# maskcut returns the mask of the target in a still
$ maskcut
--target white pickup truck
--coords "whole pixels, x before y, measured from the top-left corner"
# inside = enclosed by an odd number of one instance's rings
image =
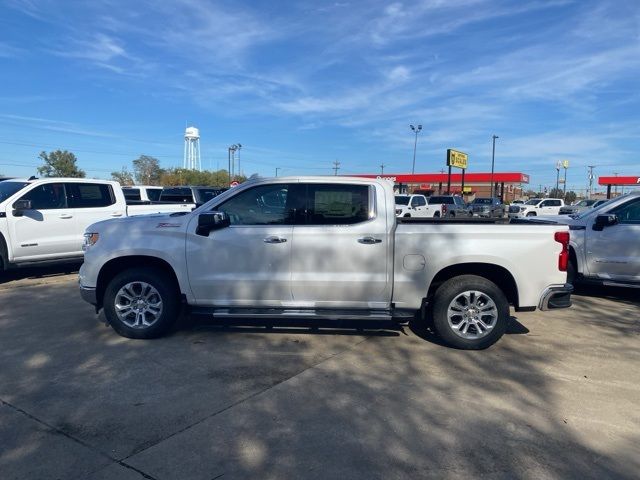
[[[33,179],[13,179],[0,181],[0,272],[11,267],[82,259],[83,234],[88,225],[104,219],[158,213],[180,211],[189,212],[195,205],[168,204],[164,205],[159,204],[127,206],[122,190],[117,182],[110,181],[70,178],[49,178]]]
[[[513,205],[513,204],[509,207],[508,214],[509,218],[520,218],[542,216],[554,216],[560,214],[560,209],[565,206],[563,199],[543,198],[536,198],[529,200],[523,204]]]
[[[493,220],[396,219],[393,186],[384,180],[331,177],[278,178],[252,180],[224,193],[190,213],[128,218],[101,222],[90,226],[85,234],[85,260],[79,276],[81,296],[99,310],[104,307],[106,319],[119,334],[132,338],[153,338],[168,332],[178,315],[182,303],[186,303],[192,314],[248,318],[406,320],[420,313],[422,318],[431,319],[436,332],[450,345],[465,349],[487,348],[504,334],[509,320],[509,304],[519,311],[570,307],[571,284],[566,284],[569,236],[567,226],[494,224]]]

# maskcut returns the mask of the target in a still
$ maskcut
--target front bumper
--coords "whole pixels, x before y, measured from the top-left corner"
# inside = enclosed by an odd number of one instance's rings
[[[567,308],[571,306],[571,294],[573,291],[573,285],[567,283],[562,285],[553,285],[546,288],[541,297],[538,307],[541,310],[548,310],[562,308]]]
[[[82,299],[91,304],[97,306],[98,302],[97,301],[97,295],[96,288],[91,287],[87,287],[80,285],[80,292]]]

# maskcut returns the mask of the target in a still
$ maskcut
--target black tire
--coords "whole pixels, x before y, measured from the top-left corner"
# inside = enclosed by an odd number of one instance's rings
[[[435,212],[434,214],[434,218],[440,218],[441,214],[440,216],[440,212]]]
[[[529,212],[526,214],[526,218],[527,217],[537,216],[538,215],[534,212]]]
[[[160,269],[152,268],[131,268],[116,275],[108,284],[105,290],[103,306],[106,318],[109,323],[117,333],[125,337],[135,339],[149,339],[159,337],[168,332],[178,318],[180,307],[180,293],[178,287],[168,274]],[[162,309],[159,317],[148,326],[133,327],[125,323],[116,313],[116,298],[120,289],[129,283],[143,282],[153,287],[157,292],[162,304]]]
[[[407,213],[404,215],[404,218],[410,218],[411,216],[411,214]]]
[[[509,305],[505,295],[497,285],[483,277],[472,275],[462,275],[450,279],[441,285],[436,292],[433,301],[433,322],[435,331],[446,344],[455,348],[470,350],[476,350],[488,348],[500,339],[507,329],[509,318]],[[497,313],[494,326],[483,336],[476,338],[465,338],[457,333],[448,320],[448,312],[449,306],[455,299],[466,291],[478,291],[493,301],[495,305]],[[475,334],[478,334],[477,327],[468,327],[475,329]],[[470,332],[471,336],[474,332]]]
[[[450,212],[449,215],[450,216],[448,217],[455,218],[456,215],[455,212]]]

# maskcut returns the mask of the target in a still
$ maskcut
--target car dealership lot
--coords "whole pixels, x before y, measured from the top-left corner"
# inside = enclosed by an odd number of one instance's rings
[[[486,351],[459,351],[443,347],[427,332],[413,325],[385,330],[334,330],[328,322],[309,328],[221,325],[185,321],[177,334],[154,341],[136,341],[122,338],[96,320],[91,308],[78,297],[76,275],[65,275],[65,268],[11,272],[8,280],[0,281],[0,467],[3,479],[44,478],[106,479],[167,478],[211,479],[216,478],[467,478],[481,475],[502,478],[633,478],[640,469],[640,303],[637,290],[608,290],[592,288],[574,298],[574,308],[545,314],[520,312],[503,340]]]

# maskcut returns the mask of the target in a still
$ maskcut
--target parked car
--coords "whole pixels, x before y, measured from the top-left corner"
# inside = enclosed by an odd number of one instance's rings
[[[635,192],[604,202],[598,206],[584,211],[576,217],[559,216],[548,220],[552,220],[569,225],[571,232],[569,272],[568,276],[571,283],[582,282],[634,287],[640,287],[640,192]]]
[[[513,205],[509,207],[508,214],[509,218],[519,218],[535,216],[540,216],[559,215],[560,210],[564,205],[564,201],[561,199],[543,198],[529,199],[524,205]]]
[[[429,207],[427,216],[432,217],[449,217],[453,218],[458,217],[468,217],[472,216],[467,206],[461,197],[454,195],[435,195],[428,198],[428,203]]]
[[[409,217],[421,217],[434,216],[429,214],[429,209],[427,205],[427,198],[423,195],[395,195],[395,208],[396,216],[408,218]]]
[[[163,187],[159,186],[135,185],[137,186],[132,186],[122,187],[123,192],[128,205],[147,204],[154,202],[159,202]]]
[[[278,178],[249,181],[220,195],[194,211],[180,216],[142,217],[100,222],[90,226],[85,233],[85,261],[79,273],[81,297],[105,312],[106,319],[119,334],[132,338],[153,338],[164,334],[173,324],[184,300],[192,314],[231,317],[305,319],[311,318],[380,320],[407,319],[429,310],[436,332],[450,345],[465,349],[487,348],[503,335],[509,320],[509,303],[518,311],[570,307],[571,285],[566,284],[569,235],[567,226],[536,224],[523,225],[433,222],[395,217],[393,186],[385,180],[332,177]]]
[[[223,188],[203,186],[180,186],[178,187],[164,187],[160,196],[160,202],[171,203],[192,203],[199,207],[213,198],[228,190],[227,188]]]
[[[474,216],[485,217],[503,218],[505,215],[505,207],[499,198],[493,197],[480,197],[473,200],[469,206],[470,213]]]
[[[598,201],[594,199],[586,199],[575,203],[571,205],[566,205],[560,208],[559,213],[561,215],[569,215],[578,214],[587,209],[592,207]]]
[[[189,212],[194,205],[147,205],[127,206],[122,190],[118,182],[72,178],[52,178],[34,179],[13,179],[0,182],[0,272],[8,268],[27,264],[59,262],[82,258],[83,235],[87,226],[100,220],[153,213],[163,213],[180,211]]]
[[[521,205],[525,203],[525,201],[520,199],[516,199],[518,200],[513,200],[511,203],[511,205]]]

